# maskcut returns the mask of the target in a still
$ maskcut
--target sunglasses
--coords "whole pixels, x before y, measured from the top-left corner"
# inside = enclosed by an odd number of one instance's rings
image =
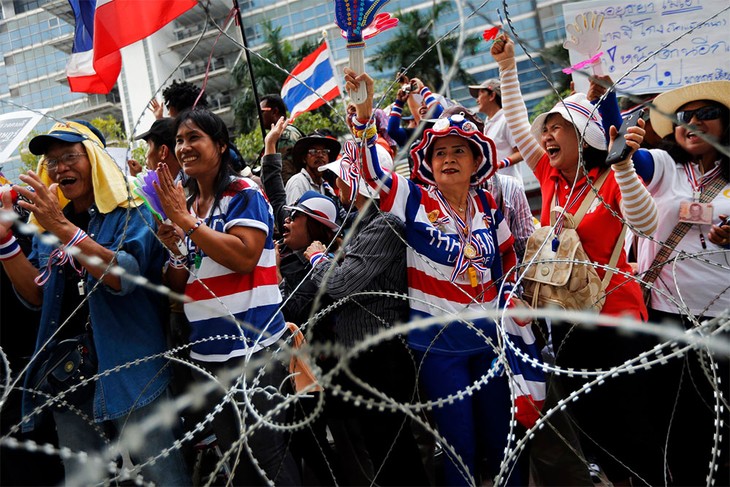
[[[296,209],[291,209],[288,215],[289,220],[293,222],[296,218],[298,215],[303,214],[302,212]]]
[[[689,124],[692,119],[695,118],[699,121],[715,120],[720,118],[722,111],[720,107],[712,106],[707,106],[692,110],[685,110],[676,112],[677,119],[682,123]]]

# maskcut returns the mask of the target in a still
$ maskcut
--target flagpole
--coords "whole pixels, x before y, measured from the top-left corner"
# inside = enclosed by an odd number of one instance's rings
[[[233,4],[236,11],[236,18],[240,30],[244,52],[252,85],[252,90],[262,136],[265,140],[266,132],[266,128],[265,128],[256,85],[255,78],[249,55],[247,41],[240,11],[238,0],[233,0]]]
[[[322,33],[328,56],[335,80],[340,91],[345,110],[345,117],[347,117],[347,101],[345,97],[345,92],[344,87],[338,71],[335,64],[335,60],[332,52],[329,45],[328,38],[328,34],[326,28]]]

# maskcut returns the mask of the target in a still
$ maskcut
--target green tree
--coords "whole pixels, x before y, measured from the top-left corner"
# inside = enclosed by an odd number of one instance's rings
[[[561,92],[559,96],[553,92],[545,97],[537,104],[533,108],[529,118],[531,124],[537,116],[550,110],[557,104],[559,100],[564,98],[570,95],[571,91],[572,90],[568,89]]]
[[[294,49],[289,41],[281,39],[281,26],[272,29],[271,22],[262,23],[266,40],[263,47],[257,51],[260,56],[271,62],[269,63],[253,53],[249,55],[256,82],[256,90],[259,96],[271,93],[279,93],[289,71],[307,55],[316,49],[315,43],[311,41],[305,41],[298,49]],[[253,99],[253,92],[247,64],[243,58],[233,69],[233,75],[238,94],[232,103],[235,115],[236,127],[243,133],[249,132],[259,127],[256,106],[259,102]],[[278,65],[286,71],[279,68],[271,63]]]
[[[98,117],[91,120],[90,123],[95,127],[101,131],[105,138],[107,146],[124,147],[128,147],[129,143],[122,123],[111,115],[107,115],[106,117]]]
[[[294,122],[299,130],[305,134],[309,134],[319,129],[325,129],[330,131],[336,136],[341,136],[347,133],[348,130],[342,118],[328,115],[319,111],[313,111],[304,113],[297,117]],[[241,153],[246,161],[251,164],[257,159],[263,147],[263,140],[261,132],[257,127],[249,132],[241,134],[235,138],[234,143]]]
[[[395,15],[399,20],[399,26],[394,37],[377,51],[371,63],[375,71],[381,71],[387,68],[393,68],[408,67],[423,53],[437,41],[433,31],[433,20],[452,8],[450,3],[438,3],[430,11],[418,10],[407,12],[400,11]],[[433,90],[441,90],[443,83],[443,74],[441,70],[441,61],[438,50],[434,46],[408,72],[409,77],[418,77]],[[441,41],[440,48],[444,66],[448,67],[453,64],[459,41],[458,36],[455,32]],[[475,54],[481,39],[474,37],[467,37],[464,41],[462,56]],[[475,82],[474,78],[457,63],[454,79],[464,84],[470,84]]]
[[[21,167],[19,171],[21,173],[25,173],[29,170],[36,171],[40,157],[31,153],[28,148],[31,139],[41,134],[37,131],[33,129],[30,133],[19,146],[19,151],[21,162]],[[16,184],[20,184],[19,180]]]
[[[569,55],[569,51],[560,44],[554,44],[554,45],[544,48],[539,51],[541,56],[545,63],[549,75],[557,90],[561,92],[570,89],[571,76],[563,73],[561,68],[571,65]]]

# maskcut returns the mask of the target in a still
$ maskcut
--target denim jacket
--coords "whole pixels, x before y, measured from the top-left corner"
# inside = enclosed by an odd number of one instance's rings
[[[123,277],[121,281],[121,292],[113,290],[86,273],[86,283],[92,333],[98,357],[99,373],[165,351],[166,345],[163,327],[164,297],[142,287]],[[157,285],[161,282],[161,273],[166,253],[156,237],[154,220],[147,207],[126,209],[119,207],[107,214],[101,214],[94,204],[89,210],[91,217],[87,234],[99,244],[116,252],[116,264],[132,276],[142,275]],[[98,422],[122,417],[133,409],[147,405],[164,392],[170,380],[166,359],[160,357],[139,362],[96,379],[94,401],[94,419]],[[63,322],[64,317],[60,316],[64,289],[63,266],[53,265],[49,279],[44,285],[41,318],[34,356]],[[36,234],[29,260],[39,271],[45,269],[54,246],[44,242]],[[26,393],[23,402],[24,416],[45,402]],[[25,431],[33,428],[32,416],[22,425]],[[35,367],[31,367],[26,379],[27,383]]]

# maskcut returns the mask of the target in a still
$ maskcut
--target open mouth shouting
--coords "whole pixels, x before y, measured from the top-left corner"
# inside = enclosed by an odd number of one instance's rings
[[[560,147],[558,145],[554,144],[548,144],[545,149],[548,154],[551,158],[555,157],[560,151]]]

